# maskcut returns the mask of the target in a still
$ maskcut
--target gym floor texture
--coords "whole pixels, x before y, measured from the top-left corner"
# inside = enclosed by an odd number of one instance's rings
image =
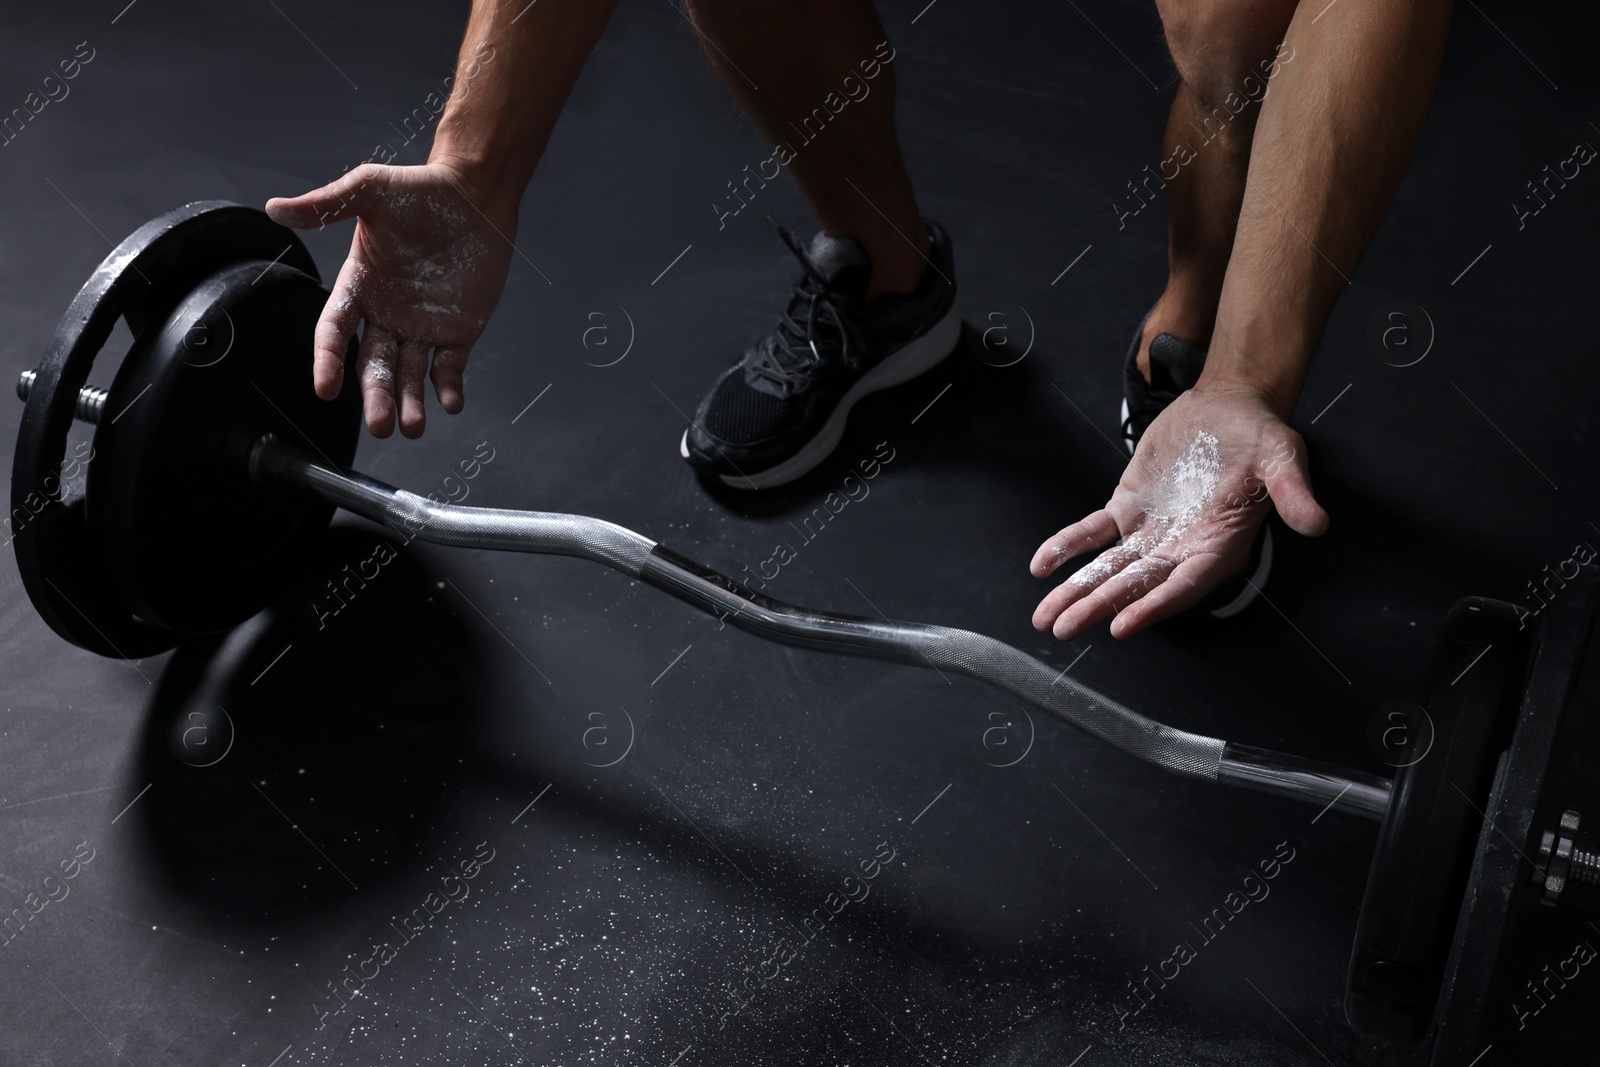
[[[398,538],[344,514],[299,588],[227,638],[132,663],[99,658],[57,639],[31,610],[9,551],[0,565],[0,903],[11,910],[64,860],[80,864],[70,889],[0,949],[0,1064],[275,1064],[1424,1064],[1428,1056],[1360,1038],[1342,1018],[1343,980],[1377,826],[1335,811],[1169,777],[968,679],[770,645],[589,562],[408,545],[336,613],[324,585]],[[676,453],[685,418],[719,370],[776,319],[797,266],[760,216],[814,228],[793,184],[773,184],[719,229],[724,184],[769,152],[718,86],[681,11],[668,3],[624,2],[585,71],[529,193],[505,297],[468,367],[466,413],[433,416],[421,441],[362,439],[356,466],[385,482],[483,505],[589,514],[618,522],[740,579],[786,543],[795,553],[765,592],[802,606],[963,626],[1015,644],[1132,707],[1176,726],[1384,773],[1368,728],[1385,701],[1418,699],[1438,623],[1460,595],[1514,597],[1600,533],[1593,451],[1598,176],[1584,172],[1519,228],[1526,181],[1600,137],[1593,13],[1562,2],[1458,4],[1438,95],[1408,179],[1327,328],[1296,415],[1333,528],[1319,541],[1283,536],[1266,601],[1223,629],[1170,625],[1121,643],[1100,629],[1067,646],[1032,631],[1031,553],[1044,537],[1103,503],[1126,460],[1115,438],[1125,342],[1164,282],[1165,217],[1158,205],[1118,222],[1116,207],[1156,154],[1174,76],[1147,0],[1051,4],[896,1],[881,10],[897,52],[900,134],[924,209],[954,236],[967,330],[962,351],[924,377],[861,404],[834,458],[793,487],[755,496],[706,488]],[[0,295],[7,377],[35,364],[71,296],[113,244],[152,216],[195,199],[255,204],[320,185],[388,143],[401,163],[423,161],[429,136],[403,124],[452,70],[465,4],[113,2],[12,6],[0,44],[0,108],[8,110],[85,41],[94,58],[0,153]],[[1585,972],[1521,1031],[1506,1025],[1482,1065],[1594,1063],[1600,976]],[[1194,929],[1263,860],[1293,856],[1252,903],[1209,941]],[[753,999],[739,988],[812,913],[846,905]],[[227,711],[208,766],[172,754],[196,706]],[[1593,931],[1577,909],[1516,964],[1532,977]],[[1198,953],[1136,1016],[1132,988],[1183,939]],[[867,496],[804,526],[848,472],[880,459]],[[305,237],[328,280],[348,247],[348,226]],[[1414,344],[1400,356],[1381,334],[1398,320]],[[22,405],[3,400],[0,437],[14,437]]]

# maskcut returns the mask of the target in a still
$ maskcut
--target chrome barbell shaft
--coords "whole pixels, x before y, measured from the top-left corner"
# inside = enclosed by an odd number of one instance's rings
[[[780,643],[963,674],[984,681],[1142,761],[1180,775],[1242,787],[1381,819],[1390,800],[1390,781],[1319,761],[1240,745],[1170,727],[1138,713],[1057,672],[1043,662],[998,640],[966,630],[827,613],[794,606],[765,597],[632,531],[594,517],[441,504],[334,465],[268,436],[253,445],[249,462],[252,477],[294,484],[412,539],[455,546],[580,557],[601,563],[701,608],[739,628]]]

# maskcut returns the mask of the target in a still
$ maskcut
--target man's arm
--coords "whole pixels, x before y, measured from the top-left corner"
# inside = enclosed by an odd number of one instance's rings
[[[1266,97],[1257,126],[1236,238],[1225,276],[1211,348],[1198,387],[1237,386],[1256,390],[1284,420],[1293,412],[1310,362],[1335,304],[1391,204],[1413,156],[1438,81],[1453,0],[1338,0],[1309,0],[1298,8],[1285,40],[1297,60],[1281,68]]]
[[[451,96],[438,124],[428,162],[444,164],[460,174],[483,200],[477,205],[495,217],[513,216],[585,62],[614,10],[616,0],[474,0],[460,52]]]
[[[1113,637],[1124,638],[1195,604],[1248,561],[1251,543],[1271,506],[1295,532],[1312,536],[1324,533],[1330,519],[1312,495],[1304,440],[1287,424],[1332,308],[1391,203],[1415,149],[1437,83],[1451,11],[1451,0],[1312,0],[1297,7],[1285,41],[1296,59],[1282,68],[1261,105],[1239,221],[1204,370],[1196,384],[1153,420],[1106,507],[1061,531],[1038,547],[1030,566],[1035,577],[1046,577],[1083,552],[1102,552],[1045,597],[1033,615],[1034,626],[1069,641],[1109,618]]]

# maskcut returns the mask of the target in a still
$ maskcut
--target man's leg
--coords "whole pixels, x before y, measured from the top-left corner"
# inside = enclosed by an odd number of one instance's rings
[[[776,0],[691,0],[692,20],[701,34],[707,56],[731,94],[772,145],[787,145],[795,154],[785,168],[793,174],[828,235],[855,237],[871,257],[873,272],[868,293],[912,291],[925,271],[928,238],[898,146],[893,121],[895,78],[891,46],[870,0],[822,0],[802,5]]]
[[[783,230],[784,240],[804,266],[778,322],[714,380],[679,442],[680,455],[706,477],[741,489],[765,489],[793,482],[825,460],[841,440],[851,411],[860,399],[924,374],[958,347],[961,325],[955,297],[953,245],[940,226],[923,222],[896,140],[894,126],[895,55],[870,0],[817,0],[803,5],[780,0],[688,0],[706,53],[730,92],[773,147],[772,156],[737,175],[727,208],[742,213],[746,200],[787,170],[794,176],[823,226],[808,242]]]
[[[1147,378],[1149,342],[1164,332],[1203,347],[1209,343],[1244,194],[1252,142],[1264,94],[1277,92],[1278,48],[1294,14],[1296,0],[1157,0],[1168,45],[1180,79],[1163,138],[1161,178],[1165,181],[1168,213],[1169,282],[1145,326],[1137,361]]]

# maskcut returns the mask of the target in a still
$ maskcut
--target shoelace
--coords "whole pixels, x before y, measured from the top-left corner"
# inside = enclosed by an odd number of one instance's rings
[[[749,366],[752,372],[784,388],[807,383],[813,378],[816,370],[827,362],[817,343],[819,325],[831,328],[830,333],[837,338],[838,355],[847,367],[854,367],[855,363],[851,332],[839,305],[844,298],[831,288],[826,277],[815,269],[799,239],[783,225],[769,218],[769,222],[802,265],[805,274],[795,286],[778,326],[762,342]]]

